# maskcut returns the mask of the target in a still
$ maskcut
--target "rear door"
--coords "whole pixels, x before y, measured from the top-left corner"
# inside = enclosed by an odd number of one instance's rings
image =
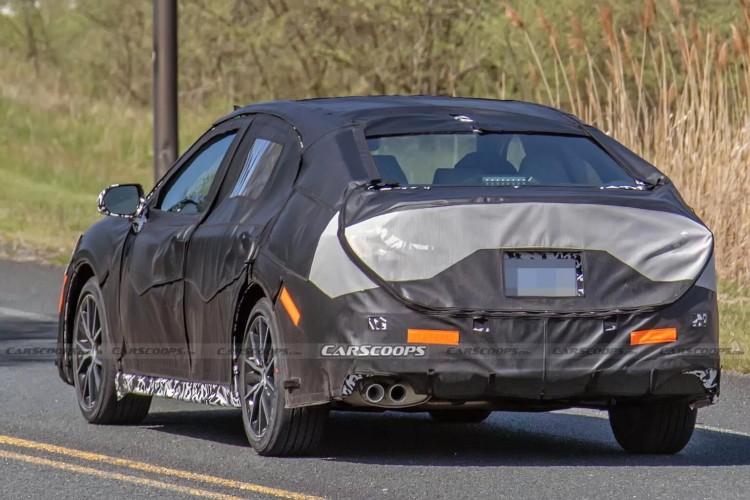
[[[192,380],[205,382],[226,384],[230,381],[232,361],[228,334],[232,329],[237,288],[244,269],[256,253],[269,228],[287,201],[297,174],[300,160],[300,147],[298,137],[292,126],[280,119],[266,115],[258,115],[239,144],[226,177],[220,189],[213,209],[192,235],[187,253],[185,300],[187,335],[193,354]]]
[[[190,371],[190,358],[185,328],[184,307],[184,274],[187,245],[191,234],[208,212],[227,169],[228,161],[238,141],[238,133],[244,125],[244,121],[234,120],[208,132],[179,160],[151,195],[146,215],[147,219],[140,230],[129,235],[124,248],[120,300],[121,321],[125,347],[122,362],[124,372],[175,378],[188,378]]]

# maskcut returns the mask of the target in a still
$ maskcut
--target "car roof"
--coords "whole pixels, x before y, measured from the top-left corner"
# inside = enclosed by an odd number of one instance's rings
[[[298,131],[303,142],[307,144],[331,130],[348,125],[361,125],[368,136],[394,135],[414,133],[441,133],[483,131],[492,132],[533,132],[587,135],[580,120],[572,115],[548,106],[528,102],[470,98],[416,95],[412,96],[361,96],[272,101],[241,107],[216,122],[218,124],[241,115],[261,113],[276,116],[289,123]]]

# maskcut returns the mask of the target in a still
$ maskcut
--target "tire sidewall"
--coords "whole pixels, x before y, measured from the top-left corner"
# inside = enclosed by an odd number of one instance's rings
[[[271,303],[267,298],[263,298],[254,307],[245,326],[244,338],[242,344],[240,378],[240,391],[243,423],[247,437],[252,447],[260,453],[273,448],[284,428],[286,419],[285,410],[285,393],[283,387],[282,367],[277,355],[275,362],[274,382],[277,393],[271,420],[265,433],[258,439],[250,432],[250,424],[246,405],[245,382],[245,366],[244,357],[251,347],[249,332],[250,327],[255,319],[261,315],[265,318],[271,334],[272,349],[279,353],[279,332],[277,319]]]
[[[102,358],[101,387],[94,405],[91,409],[87,409],[83,403],[77,370],[78,363],[74,352],[73,366],[74,384],[79,407],[84,417],[89,421],[99,420],[109,405],[104,404],[107,400],[116,397],[115,378],[115,365],[110,345],[107,314],[104,305],[103,296],[95,278],[91,278],[81,290],[75,312],[74,329],[72,333],[71,344],[75,349],[75,340],[80,319],[79,311],[83,301],[88,295],[92,296],[96,304],[99,315],[102,330],[100,347]]]
[[[658,402],[649,404],[637,404],[611,408],[609,412],[610,425],[617,441],[621,447],[630,453],[645,454],[673,454],[682,450],[689,442],[693,434],[697,417],[697,409],[689,408],[687,402]]]

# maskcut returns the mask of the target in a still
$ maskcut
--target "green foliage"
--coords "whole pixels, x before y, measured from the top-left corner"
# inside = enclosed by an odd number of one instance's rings
[[[567,64],[584,43],[598,71],[605,75],[608,54],[606,17],[609,11],[616,32],[631,38],[633,51],[639,51],[644,41],[654,44],[665,36],[669,52],[680,53],[672,35],[683,30],[688,37],[706,37],[708,28],[714,30],[719,40],[730,39],[732,22],[743,28],[741,3],[716,0],[682,0],[678,17],[672,2],[603,2],[597,7],[587,0],[497,2],[493,0],[429,0],[421,3],[402,0],[180,0],[180,91],[187,102],[202,103],[228,99],[243,104],[275,98],[300,98],[350,94],[420,93],[534,99],[538,71],[528,63],[536,58],[527,41],[532,39],[544,74],[553,75],[559,63]],[[96,0],[60,1],[5,0],[6,15],[0,15],[0,49],[6,54],[31,61],[39,75],[54,73],[59,86],[94,97],[110,98],[125,97],[139,105],[148,106],[151,90],[151,58],[152,2],[148,0]],[[585,60],[579,58],[570,64],[579,71],[584,71]],[[653,67],[646,67],[647,79],[654,84]],[[505,7],[517,10],[515,24]],[[553,41],[559,52],[559,59],[552,49]]]

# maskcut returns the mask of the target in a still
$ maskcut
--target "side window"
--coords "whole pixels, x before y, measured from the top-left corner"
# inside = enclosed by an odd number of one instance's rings
[[[246,159],[241,173],[229,197],[247,196],[253,199],[257,199],[265,186],[283,149],[283,145],[266,139],[256,138],[253,143]]]
[[[236,131],[216,139],[191,158],[171,180],[163,188],[160,201],[157,208],[164,211],[192,213],[197,213],[204,210],[208,195],[216,173],[235,136]]]

